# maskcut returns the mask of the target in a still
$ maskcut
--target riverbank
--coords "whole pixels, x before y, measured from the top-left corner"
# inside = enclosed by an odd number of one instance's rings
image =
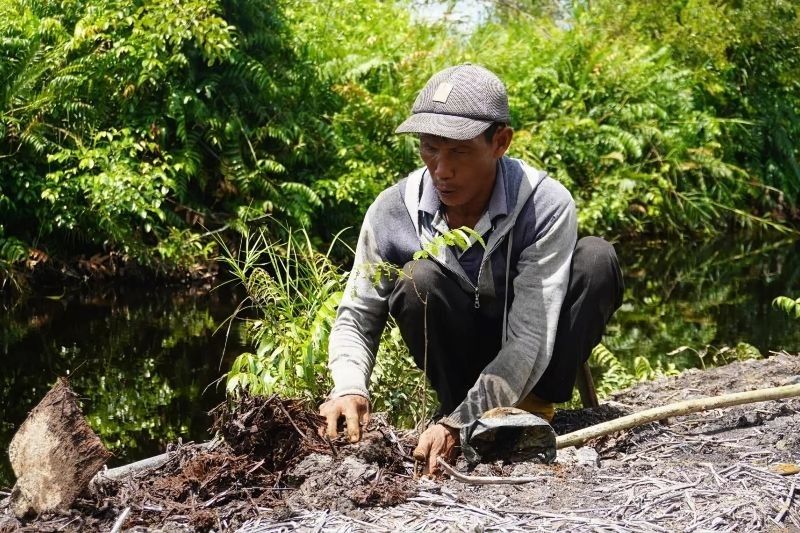
[[[79,501],[69,514],[21,523],[7,516],[7,497],[0,501],[0,531],[25,527],[35,529],[108,529],[125,509],[130,509],[125,525],[158,529],[274,531],[285,527],[319,531],[347,526],[352,530],[440,530],[462,526],[516,530],[551,530],[560,527],[574,531],[606,529],[621,531],[666,531],[683,530],[800,531],[800,510],[796,466],[800,461],[800,399],[788,399],[711,411],[651,424],[590,442],[581,454],[561,450],[556,463],[483,464],[469,474],[475,476],[534,476],[537,482],[520,485],[470,485],[451,479],[435,481],[413,478],[413,465],[407,458],[414,436],[377,423],[369,440],[357,446],[341,445],[332,449],[312,443],[312,419],[293,411],[281,442],[294,442],[298,447],[269,445],[268,449],[294,450],[278,472],[267,472],[268,457],[253,444],[250,456],[242,454],[242,430],[228,435],[232,447],[202,453],[186,448],[160,470],[126,481]],[[744,361],[704,371],[690,370],[675,377],[644,383],[622,392],[596,410],[559,411],[553,426],[561,434],[627,413],[680,400],[800,382],[800,356],[783,353],[761,360]],[[251,421],[257,425],[282,418],[278,415]],[[241,424],[229,418],[227,427],[236,427]]]
[[[7,270],[0,269],[0,296],[13,301],[33,295],[58,293],[80,289],[103,290],[110,287],[182,287],[207,291],[211,289],[219,274],[219,262],[210,260],[179,268],[165,264],[148,266],[134,260],[119,252],[98,253],[91,255],[77,255],[66,258],[52,257],[40,250],[31,249],[26,260],[16,264]]]

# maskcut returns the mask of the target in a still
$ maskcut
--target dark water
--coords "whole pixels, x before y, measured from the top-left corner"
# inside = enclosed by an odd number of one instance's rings
[[[119,289],[105,292],[66,294],[57,298],[32,298],[16,307],[0,311],[0,486],[8,486],[12,475],[5,451],[15,430],[58,377],[69,374],[72,386],[81,399],[89,423],[115,455],[110,464],[121,464],[163,452],[166,444],[179,438],[185,440],[208,440],[210,420],[206,413],[224,398],[224,385],[208,386],[223,374],[234,356],[242,351],[237,335],[231,333],[221,371],[220,364],[225,343],[225,331],[214,333],[218,325],[236,308],[237,300],[231,293],[215,292],[197,295],[166,290]]]
[[[741,343],[748,343],[766,357],[772,349],[800,352],[800,320],[791,318],[771,304],[774,298],[782,295],[800,298],[800,241],[790,239],[778,242],[744,241],[733,236],[711,243],[619,243],[615,245],[623,268],[626,284],[625,301],[609,326],[604,344],[623,360],[642,355],[652,362],[674,363],[680,368],[701,366],[726,346],[735,347]],[[681,345],[691,348],[676,355],[667,355]],[[721,362],[734,355],[722,353]],[[705,352],[706,361],[700,362],[700,356]]]
[[[81,397],[89,423],[116,455],[114,465],[163,452],[168,441],[207,440],[210,421],[205,413],[223,398],[222,387],[204,389],[221,375],[234,356],[245,349],[232,333],[220,371],[225,334],[213,332],[238,304],[233,294],[220,292],[196,295],[162,290],[121,289],[104,293],[66,294],[55,299],[33,298],[20,305],[0,311],[0,473],[0,487],[12,483],[5,450],[14,431],[59,375],[70,373],[74,389]],[[790,319],[770,305],[777,295],[800,296],[800,247],[797,243],[741,242],[733,238],[708,244],[616,243],[626,280],[626,301],[611,323],[604,343],[624,362],[642,354],[655,364],[675,363],[679,367],[700,366],[700,357],[690,350],[677,355],[666,355],[681,345],[700,351],[711,345],[708,357],[721,347],[749,343],[765,355],[771,350],[800,351],[800,320]]]

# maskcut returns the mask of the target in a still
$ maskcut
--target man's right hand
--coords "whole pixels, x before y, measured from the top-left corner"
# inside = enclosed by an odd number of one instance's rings
[[[346,432],[349,438],[350,442],[356,442],[360,440],[361,436],[361,424],[365,425],[369,422],[370,409],[369,400],[363,396],[350,394],[338,397],[324,402],[320,407],[320,414],[326,418],[326,435],[332,438],[337,438],[338,423],[341,417],[344,417],[346,422]]]

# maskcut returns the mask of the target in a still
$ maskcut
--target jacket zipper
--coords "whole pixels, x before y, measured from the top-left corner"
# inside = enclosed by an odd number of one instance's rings
[[[479,284],[484,265],[489,259],[491,255],[500,245],[507,234],[507,233],[501,237],[489,251],[484,253],[484,259],[480,262],[477,280],[477,284],[473,284],[469,279],[456,272],[447,266],[446,263],[431,255],[431,257],[443,267],[459,276],[473,288],[474,292],[474,309],[480,309],[479,290]]]
[[[477,279],[477,283],[474,287],[474,309],[480,309],[479,290],[479,286],[481,275],[483,269],[484,261],[482,261],[479,267]]]

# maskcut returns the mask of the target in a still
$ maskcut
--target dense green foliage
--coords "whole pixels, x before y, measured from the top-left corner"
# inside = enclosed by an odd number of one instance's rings
[[[209,253],[199,236],[205,226],[218,228],[272,212],[307,224],[311,211],[320,205],[319,197],[301,183],[314,168],[308,140],[322,134],[314,102],[325,103],[326,93],[315,94],[314,74],[293,52],[285,22],[277,6],[259,1],[177,2],[122,0],[110,2],[73,1],[56,4],[32,0],[5,0],[0,3],[1,66],[0,131],[0,237],[5,260],[19,259],[19,249],[9,242],[48,247],[52,254],[105,249],[120,250],[138,261],[168,268]]]
[[[592,3],[592,9],[587,12],[608,35],[626,34],[643,43],[659,42],[668,47],[675,60],[692,73],[692,92],[699,106],[726,122],[721,139],[725,160],[737,165],[764,188],[755,200],[755,205],[780,210],[784,200],[795,207],[800,197],[800,166],[797,140],[800,136],[800,93],[797,81],[800,74],[800,16],[797,3],[790,0],[754,0],[714,2],[695,0],[665,2],[653,0],[630,2],[603,0]]]
[[[293,226],[313,224],[315,239],[326,241],[341,228],[356,224],[375,194],[418,165],[414,138],[392,134],[426,79],[439,68],[462,61],[482,62],[508,83],[516,136],[511,152],[547,169],[570,188],[578,202],[582,232],[617,234],[719,232],[736,224],[779,220],[795,211],[800,191],[800,168],[797,163],[800,60],[800,19],[797,5],[782,0],[642,2],[508,2],[492,8],[483,22],[465,33],[452,23],[428,23],[416,18],[404,2],[338,0],[333,4],[286,0],[276,3],[257,1],[73,0],[56,4],[39,0],[1,0],[0,7],[0,276],[5,277],[33,246],[56,258],[114,250],[153,268],[169,270],[208,257],[213,243],[209,231],[238,230],[268,214]]]

